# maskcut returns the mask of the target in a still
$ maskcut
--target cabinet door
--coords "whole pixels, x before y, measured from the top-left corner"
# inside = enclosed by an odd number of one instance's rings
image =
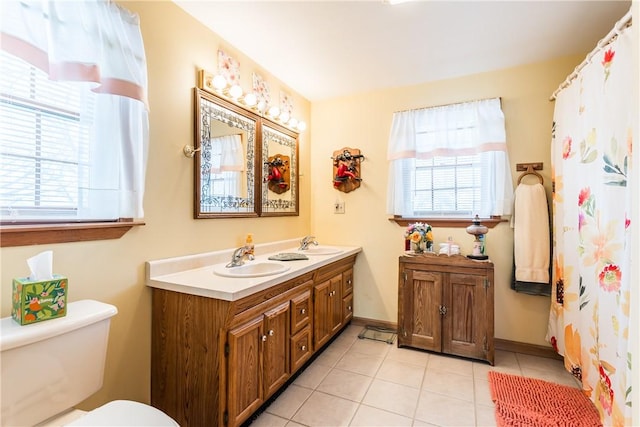
[[[265,334],[263,338],[264,344],[264,370],[265,398],[267,398],[285,383],[289,377],[290,372],[289,343],[289,336],[290,303],[287,301],[268,311],[264,314],[265,330]]]
[[[432,351],[441,351],[441,319],[440,308],[442,304],[442,296],[443,278],[442,273],[405,269],[406,278],[402,284],[403,288],[402,293],[402,312],[403,320],[399,336],[399,345],[411,346]]]
[[[485,318],[487,298],[485,296],[485,276],[468,274],[449,273],[449,282],[444,288],[443,300],[445,301],[447,309],[443,319],[443,352],[462,356],[486,359],[487,333],[487,319]]]
[[[328,341],[330,337],[330,329],[329,324],[330,314],[329,310],[331,306],[329,305],[331,280],[328,280],[314,286],[313,328],[314,330],[314,350],[318,349]]]
[[[228,398],[227,408],[228,412],[229,425],[238,425],[252,414],[263,402],[264,398],[263,391],[261,349],[263,345],[262,339],[264,335],[263,328],[263,317],[261,316],[229,331],[228,336],[229,353],[227,370]]]
[[[330,279],[330,291],[329,295],[330,313],[330,335],[333,336],[341,327],[343,323],[343,311],[342,288],[342,275],[340,274]]]

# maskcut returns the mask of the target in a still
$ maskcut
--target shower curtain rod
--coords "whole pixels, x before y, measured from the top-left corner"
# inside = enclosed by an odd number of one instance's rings
[[[630,9],[614,26],[608,34],[598,42],[595,48],[588,54],[583,62],[577,66],[571,74],[559,86],[553,93],[549,99],[551,101],[555,100],[558,93],[569,85],[573,79],[577,77],[579,72],[588,64],[591,62],[592,57],[596,55],[600,50],[614,40],[620,33],[625,28],[632,25],[632,14]]]

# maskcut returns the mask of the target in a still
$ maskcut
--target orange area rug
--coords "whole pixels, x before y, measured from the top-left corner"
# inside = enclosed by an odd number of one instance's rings
[[[536,379],[490,371],[488,374],[492,399],[495,404],[495,414],[498,427],[547,427],[571,426],[580,427],[602,426],[598,412],[594,405],[579,389]]]

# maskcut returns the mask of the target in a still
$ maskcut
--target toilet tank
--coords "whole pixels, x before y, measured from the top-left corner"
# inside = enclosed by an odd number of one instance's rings
[[[102,388],[110,321],[117,312],[117,307],[92,300],[83,300],[67,304],[67,316],[24,326],[19,325],[9,317],[0,319],[0,363],[1,367],[0,386],[1,405],[0,422],[1,426],[33,425],[73,407]]]

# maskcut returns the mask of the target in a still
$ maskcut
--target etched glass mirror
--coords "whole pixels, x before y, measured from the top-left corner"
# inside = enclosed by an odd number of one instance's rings
[[[262,140],[262,191],[261,195],[262,203],[261,216],[269,216],[298,215],[298,138],[296,134],[276,125],[268,124],[265,120],[262,124],[261,132]]]
[[[195,169],[195,218],[230,217],[250,217],[258,215],[258,206],[256,200],[256,141],[258,117],[247,111],[202,90],[195,88],[195,97],[196,126],[195,135],[196,160]]]

